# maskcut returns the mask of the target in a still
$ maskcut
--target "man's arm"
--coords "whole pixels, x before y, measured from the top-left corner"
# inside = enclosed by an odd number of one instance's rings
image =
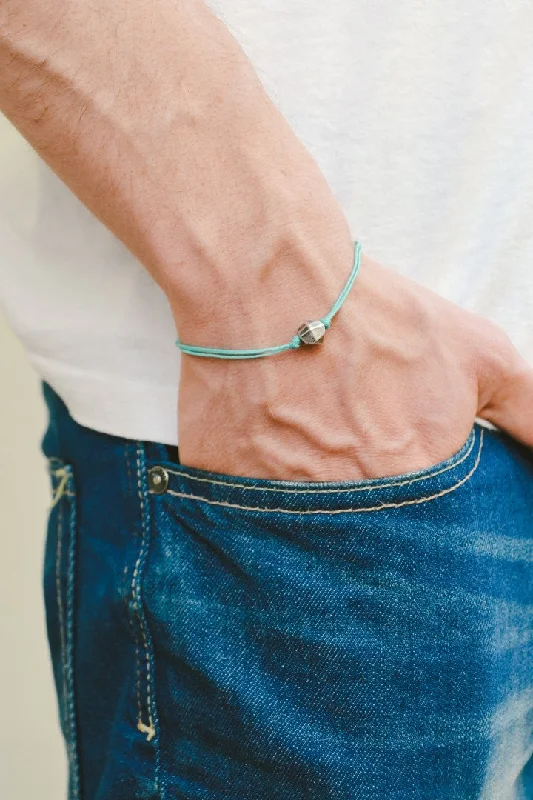
[[[38,0],[2,0],[0,7],[0,108],[77,196],[127,245],[171,296],[183,339],[239,342],[254,336],[247,326],[242,330],[228,331],[226,321],[237,318],[234,303],[240,296],[243,313],[251,312],[258,291],[275,293],[278,300],[292,290],[291,304],[298,303],[295,281],[314,269],[323,272],[337,262],[340,268],[319,300],[323,308],[345,278],[350,259],[352,236],[317,166],[268,97],[244,53],[222,22],[197,0],[90,0],[56,0],[51,6]],[[217,299],[217,313],[213,315],[213,297]],[[294,324],[294,310],[286,321]],[[213,320],[208,330],[204,319]]]
[[[352,265],[352,239],[345,217],[317,166],[267,96],[245,55],[223,24],[199,0],[113,0],[58,0],[50,7],[37,0],[0,0],[0,108],[68,186],[134,253],[166,291],[183,341],[227,347],[256,347],[286,342],[303,319],[322,316],[339,293]],[[359,278],[322,347],[253,362],[225,362],[184,357],[180,393],[180,451],[184,463],[218,471],[276,478],[342,479],[394,473],[424,467],[448,455],[464,441],[477,412],[533,446],[533,383],[531,371],[500,331],[364,257]]]

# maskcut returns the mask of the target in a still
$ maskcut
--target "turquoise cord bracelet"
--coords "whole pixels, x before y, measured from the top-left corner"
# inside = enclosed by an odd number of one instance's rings
[[[323,340],[325,332],[330,326],[333,318],[343,304],[359,272],[361,257],[361,245],[357,240],[355,243],[353,267],[348,279],[338,298],[327,315],[321,319],[307,322],[300,326],[296,335],[287,343],[282,345],[255,349],[229,349],[190,345],[182,343],[178,338],[175,343],[183,353],[190,355],[223,359],[248,359],[265,357],[281,353],[285,351],[298,349],[300,346],[317,344]]]

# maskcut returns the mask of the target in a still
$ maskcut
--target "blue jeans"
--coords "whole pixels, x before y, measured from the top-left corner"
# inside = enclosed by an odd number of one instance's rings
[[[44,386],[51,419],[42,447],[49,460],[53,492],[44,565],[47,622],[62,725],[69,754],[71,800],[522,800],[533,797],[533,454],[507,437],[476,425],[462,448],[452,458],[422,472],[380,480],[338,483],[275,482],[213,474],[179,465],[176,448],[106,436],[75,424],[60,399]]]

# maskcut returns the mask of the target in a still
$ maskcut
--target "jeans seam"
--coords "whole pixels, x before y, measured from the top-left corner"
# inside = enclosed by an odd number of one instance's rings
[[[76,564],[76,527],[77,523],[76,508],[73,500],[69,500],[70,509],[68,555],[67,589],[66,608],[66,635],[65,640],[66,682],[67,690],[66,707],[68,726],[68,750],[71,773],[72,800],[78,800],[80,795],[79,778],[79,767],[77,745],[76,707],[75,696],[74,643],[74,615]],[[69,469],[69,478],[72,483],[72,473]]]
[[[62,598],[61,581],[62,541],[63,519],[63,504],[59,504],[57,514],[56,552],[55,567],[56,573],[55,578],[57,607],[60,637],[60,655],[62,675],[63,709],[63,724],[66,730],[67,724],[67,717],[66,713],[67,701],[67,680],[66,651],[65,642],[66,638],[65,633],[65,624],[64,607]]]
[[[214,485],[220,485],[232,488],[239,488],[256,491],[266,491],[287,494],[309,494],[310,490],[314,494],[336,494],[353,492],[377,490],[407,486],[419,481],[426,480],[436,477],[457,467],[466,460],[473,450],[476,439],[475,432],[470,435],[471,440],[465,453],[456,461],[452,455],[452,463],[431,472],[427,472],[420,475],[416,475],[412,478],[399,480],[387,479],[382,482],[369,483],[350,487],[305,489],[294,489],[279,487],[263,487],[196,476],[184,470],[178,471],[165,467],[167,473]]]
[[[159,739],[155,701],[155,674],[152,642],[145,615],[141,593],[141,583],[149,545],[151,519],[148,505],[147,488],[144,476],[145,470],[145,457],[143,445],[138,441],[136,451],[137,477],[137,492],[140,503],[142,534],[140,550],[133,572],[131,589],[133,601],[141,633],[144,656],[146,680],[146,709],[148,725],[143,720],[139,693],[139,703],[137,725],[137,729],[146,736],[148,742],[154,740],[155,754],[155,775],[154,782],[156,791],[159,796],[160,786],[160,764]],[[140,661],[139,644],[136,648],[137,664],[140,676]]]
[[[142,534],[140,550],[135,565],[132,578],[132,595],[143,642],[146,674],[146,708],[148,723],[143,722],[140,694],[138,696],[138,712],[137,729],[147,735],[147,740],[151,741],[155,734],[152,714],[150,662],[144,616],[141,603],[139,586],[142,567],[143,567],[147,540],[146,529],[145,507],[141,481],[141,450],[139,445],[137,451],[137,492],[140,503]],[[140,673],[139,649],[137,645],[138,668]]]
[[[411,505],[420,505],[437,499],[453,492],[466,483],[476,471],[480,461],[484,438],[481,430],[478,451],[473,467],[464,477],[453,485],[434,494],[406,500],[396,503],[384,503],[369,507],[352,507],[340,509],[291,509],[247,506],[221,501],[213,500],[183,492],[179,492],[167,489],[165,493],[185,499],[189,499],[213,505],[248,511],[305,515],[332,515],[346,513],[366,513],[399,508]],[[310,495],[314,492],[306,492]]]
[[[137,727],[142,724],[142,704],[141,681],[140,641],[139,630],[139,625],[134,625],[134,618],[138,621],[138,614],[136,602],[136,577],[134,573],[135,566],[138,560],[138,557],[133,566],[131,583],[129,593],[131,600],[130,606],[130,600],[126,603],[127,611],[128,626],[134,643],[135,661],[135,693],[137,705]],[[126,474],[129,488],[130,481],[133,477],[130,462],[129,446],[125,446],[125,452]],[[126,584],[128,569],[128,562],[126,561],[124,572],[124,584]],[[137,469],[135,480],[136,486],[138,483],[138,471]],[[141,518],[141,533],[143,530],[143,522]]]

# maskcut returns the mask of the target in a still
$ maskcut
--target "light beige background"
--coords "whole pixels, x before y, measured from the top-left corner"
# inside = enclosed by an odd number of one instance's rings
[[[0,532],[2,539],[0,570],[0,796],[4,800],[62,800],[66,795],[65,761],[59,729],[52,675],[47,648],[41,587],[41,575],[46,519],[49,496],[48,478],[40,451],[40,441],[45,425],[45,413],[38,380],[30,366],[22,348],[9,329],[0,311]]]

